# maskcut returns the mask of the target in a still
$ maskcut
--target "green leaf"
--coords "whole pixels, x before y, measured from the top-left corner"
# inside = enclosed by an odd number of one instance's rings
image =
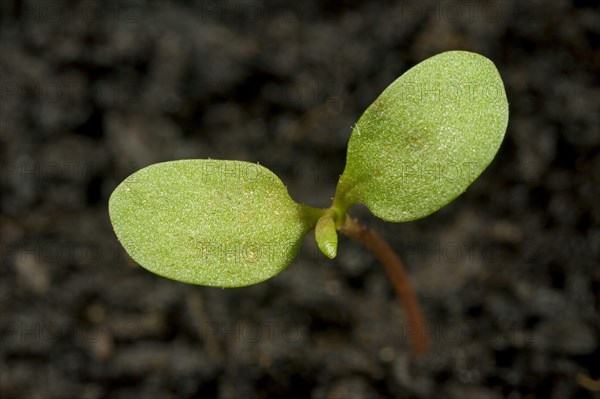
[[[295,203],[289,196],[282,182],[269,170],[259,165],[240,161],[200,160],[182,160],[151,165],[131,175],[116,188],[109,201],[110,218],[117,236],[130,256],[142,266],[152,272],[165,277],[183,282],[209,286],[236,287],[258,283],[276,275],[289,265],[296,256],[301,239],[315,224],[322,211]]]
[[[349,142],[346,167],[338,184],[333,207],[344,213],[350,205],[363,203],[377,216],[388,221],[400,222],[418,219],[433,213],[462,193],[477,178],[493,159],[503,139],[508,121],[508,105],[502,80],[493,63],[481,55],[463,51],[452,51],[439,54],[424,61],[412,68],[390,85],[362,115],[355,127]]]
[[[328,210],[320,217],[316,225],[315,232],[315,238],[321,252],[331,259],[335,258],[337,251],[338,240],[334,218],[334,213],[332,210]]]

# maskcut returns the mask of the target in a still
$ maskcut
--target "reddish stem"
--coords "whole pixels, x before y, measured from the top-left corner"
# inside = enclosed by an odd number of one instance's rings
[[[364,226],[349,216],[346,216],[344,224],[340,229],[343,234],[359,242],[374,253],[377,258],[383,265],[395,289],[397,294],[405,309],[408,317],[409,325],[413,327],[411,336],[414,354],[420,355],[426,352],[428,347],[426,333],[425,320],[421,311],[418,300],[411,287],[409,279],[402,262],[396,253],[383,237],[374,231]]]

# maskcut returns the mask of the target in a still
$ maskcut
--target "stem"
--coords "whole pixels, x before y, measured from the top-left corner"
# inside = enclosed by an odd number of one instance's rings
[[[357,221],[346,215],[344,223],[340,229],[343,234],[359,242],[374,253],[377,258],[383,265],[396,291],[398,297],[402,303],[406,311],[409,323],[413,328],[411,336],[414,354],[420,355],[426,352],[428,347],[427,338],[425,332],[425,320],[421,311],[418,300],[411,287],[409,279],[402,262],[396,253],[384,238],[374,231],[364,226]]]

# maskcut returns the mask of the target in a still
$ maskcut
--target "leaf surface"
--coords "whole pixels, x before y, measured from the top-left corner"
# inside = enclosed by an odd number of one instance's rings
[[[183,282],[209,286],[235,287],[253,284],[266,280],[285,269],[295,258],[302,236],[316,224],[320,211],[296,203],[290,198],[284,185],[271,171],[257,164],[238,161],[204,160],[181,160],[151,165],[131,175],[116,188],[109,201],[110,218],[117,236],[130,256],[142,266],[152,272],[165,277]]]
[[[400,222],[422,218],[436,211],[464,192],[491,162],[498,150],[505,134],[508,120],[508,105],[502,80],[494,64],[484,56],[464,51],[451,51],[436,55],[416,65],[391,84],[369,107],[355,125],[349,142],[346,167],[339,181],[334,204],[344,212],[350,205],[363,203],[377,216],[387,221]]]

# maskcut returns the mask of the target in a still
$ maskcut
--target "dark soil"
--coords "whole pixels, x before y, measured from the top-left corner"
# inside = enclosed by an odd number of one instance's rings
[[[13,0],[0,2],[1,142],[0,397],[5,398],[511,398],[597,398],[600,393],[600,178],[599,11],[584,1],[432,2],[307,2],[120,0],[99,1]],[[284,272],[265,283],[241,289],[218,289],[186,285],[158,277],[134,265],[117,242],[109,222],[106,203],[114,187],[133,171],[159,161],[188,158],[236,159],[261,162],[279,175],[296,201],[327,207],[345,160],[345,148],[353,123],[384,88],[407,69],[431,55],[456,48],[482,53],[495,62],[506,84],[511,113],[507,136],[495,161],[466,193],[434,215],[412,223],[386,225],[359,207],[351,213],[386,236],[403,257],[429,322],[430,353],[416,360],[410,353],[411,328],[384,272],[373,256],[351,241],[342,238],[337,259],[329,262],[307,239],[298,259]]]

